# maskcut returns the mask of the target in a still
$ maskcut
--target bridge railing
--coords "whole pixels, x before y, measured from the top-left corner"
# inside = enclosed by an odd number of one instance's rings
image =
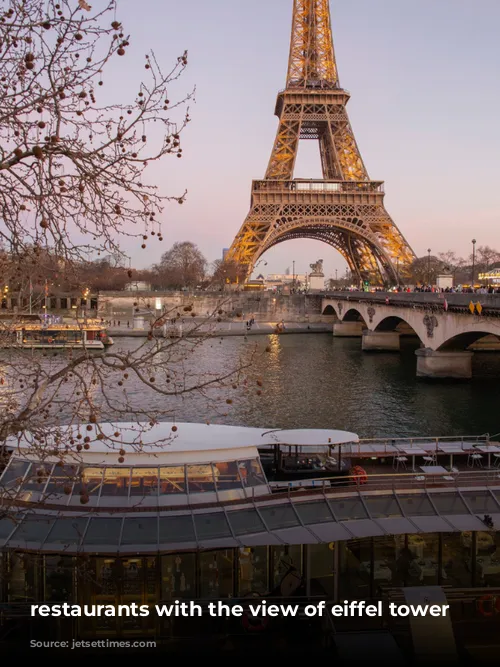
[[[378,292],[350,291],[325,291],[320,295],[324,298],[335,299],[341,301],[373,303],[380,303],[392,306],[411,307],[414,305],[438,305],[443,306],[445,299],[449,307],[463,307],[468,308],[471,301],[475,304],[480,302],[482,306],[491,309],[500,309],[500,294],[452,293],[410,292]],[[387,298],[390,302],[387,304]]]

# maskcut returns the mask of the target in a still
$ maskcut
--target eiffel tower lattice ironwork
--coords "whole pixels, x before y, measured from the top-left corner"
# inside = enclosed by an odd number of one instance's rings
[[[338,250],[346,260],[352,273],[361,280],[395,283],[399,281],[399,274],[416,256],[385,209],[383,182],[370,180],[356,143],[346,110],[350,94],[340,87],[333,45],[329,4],[329,0],[294,0],[292,32],[286,89],[278,94],[275,113],[279,119],[278,130],[264,180],[253,181],[250,211],[226,256],[226,261],[238,265],[241,276],[249,277],[258,258],[275,245],[289,239],[306,238],[324,241]],[[300,139],[313,139],[319,141],[323,180],[294,179],[293,174]]]

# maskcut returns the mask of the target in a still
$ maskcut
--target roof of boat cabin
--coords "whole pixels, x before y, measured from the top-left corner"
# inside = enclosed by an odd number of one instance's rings
[[[120,448],[127,453],[124,465],[151,465],[151,461],[146,461],[149,455],[159,459],[155,465],[230,460],[259,456],[257,447],[281,444],[288,445],[321,446],[357,441],[356,434],[330,430],[273,430],[258,428],[212,424],[160,422],[153,425],[130,422],[96,424],[90,432],[84,427],[68,426],[53,430],[54,440],[48,439],[48,446],[57,446],[62,452],[72,437],[78,445],[84,441],[75,439],[78,434],[91,437],[88,448],[76,453],[74,443],[66,458],[98,465],[116,465]],[[30,433],[9,438],[8,443],[12,448],[14,456],[32,460],[40,459],[40,447],[34,446]],[[106,439],[95,440],[96,431],[102,433]],[[46,460],[57,459],[57,455],[49,456]],[[61,439],[55,440],[57,434]]]
[[[93,426],[93,432],[87,432],[86,427],[68,426],[53,430],[54,435],[60,434],[62,442],[80,433],[91,438],[89,451],[106,453],[113,449],[110,442],[112,441],[116,449],[127,448],[147,453],[158,452],[158,443],[164,443],[169,452],[186,452],[237,449],[259,445],[264,429],[195,423],[164,422],[156,423],[152,426],[148,423],[126,422],[102,423]],[[31,446],[29,433],[17,440],[21,449]],[[110,440],[94,440],[96,431],[101,433]],[[11,438],[11,443],[16,442]]]
[[[266,440],[266,444],[271,443],[277,443],[294,446],[325,446],[338,444],[357,443],[359,439],[358,435],[350,432],[328,429],[298,429],[292,430],[276,429],[278,430],[268,431],[262,438]]]
[[[62,442],[81,433],[92,438],[97,430],[113,441],[118,449],[127,447],[146,452],[158,452],[157,443],[164,442],[168,447],[168,452],[185,452],[243,448],[277,444],[310,446],[357,442],[359,437],[353,433],[324,429],[283,430],[201,423],[158,422],[152,426],[146,423],[126,422],[103,423],[93,426],[94,433],[87,431],[85,427],[65,426],[53,430],[54,436],[59,433]],[[90,443],[90,451],[107,453],[110,449],[109,441],[92,439]],[[31,439],[29,433],[19,438],[8,438],[13,447],[24,449],[31,446]]]

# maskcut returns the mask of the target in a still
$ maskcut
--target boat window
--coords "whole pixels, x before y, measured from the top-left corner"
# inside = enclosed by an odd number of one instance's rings
[[[388,495],[386,496],[365,496],[365,503],[372,518],[377,518],[400,517],[402,516],[398,503],[393,495]]]
[[[429,499],[424,495],[417,494],[399,495],[398,493],[398,499],[406,515],[411,516],[435,516],[436,513]]]
[[[340,520],[351,520],[364,519],[368,518],[366,511],[360,499],[358,498],[341,498],[343,499],[330,500],[330,505],[336,518]]]
[[[188,486],[190,494],[202,492],[211,492],[215,491],[215,487],[212,468],[211,464],[203,464],[201,465],[188,465],[187,468]]]
[[[144,518],[125,518],[121,540],[121,545],[129,545],[133,544],[142,545],[157,545],[158,539],[158,521],[157,517],[148,517]]]
[[[199,557],[200,587],[200,594],[201,598],[230,598],[234,593],[234,553],[232,549],[226,549],[224,550],[210,551],[200,552]]]
[[[292,505],[288,504],[278,505],[268,507],[260,507],[259,510],[264,521],[271,530],[276,529],[280,529],[288,527],[300,525],[300,521],[296,515]]]
[[[115,468],[106,468],[104,472],[104,478],[102,484],[101,498],[104,496],[111,496],[128,497],[128,487],[130,476],[130,468],[117,467]]]
[[[326,502],[322,501],[320,502],[316,502],[296,503],[295,508],[302,522],[306,524],[313,524],[326,522],[330,522],[334,520]]]
[[[191,514],[187,515],[160,517],[159,524],[159,544],[168,544],[190,542],[195,542],[195,536],[193,522]]]
[[[2,476],[0,479],[0,486],[9,489],[15,488],[15,487],[20,485],[24,476],[30,465],[29,462],[17,459],[11,459]]]
[[[264,546],[259,547],[248,548],[244,547],[238,549],[238,596],[243,597],[251,594],[260,593],[263,597],[268,589],[268,548]]]
[[[53,470],[45,490],[45,496],[49,497],[52,495],[70,495],[74,482],[78,480],[78,466],[74,465],[64,465],[61,467],[56,465]]]
[[[46,485],[53,466],[53,464],[48,464],[48,465],[41,463],[34,463],[31,467],[23,482],[23,491],[42,493]]]
[[[158,468],[133,468],[129,484],[130,484],[130,496],[138,496],[142,497],[151,496],[157,496],[158,492]]]
[[[55,517],[45,516],[35,514],[25,515],[24,520],[20,524],[12,538],[12,540],[19,543],[38,542],[43,542],[50,530],[54,522]]]
[[[122,519],[120,518],[92,518],[85,535],[84,545],[110,545],[117,546],[121,535]]]
[[[186,494],[185,470],[184,466],[169,466],[169,467],[160,467],[160,495],[174,494]]]
[[[44,556],[45,592],[44,599],[48,602],[71,602],[73,590],[73,581],[75,569],[73,558],[65,556],[57,555],[55,556]]]
[[[466,515],[471,514],[465,504],[457,493],[433,493],[429,494],[437,510],[440,515]]]
[[[218,491],[222,491],[242,488],[242,483],[240,479],[238,465],[236,461],[214,463],[214,471],[217,488]]]
[[[162,574],[161,587],[162,600],[172,600],[196,597],[196,575],[197,571],[196,562],[196,555],[192,553],[187,554],[179,554],[163,555],[161,558],[161,570]]]
[[[81,541],[88,523],[88,518],[82,517],[69,517],[57,519],[45,542],[69,545],[76,544],[80,544]]]
[[[16,522],[13,518],[9,517],[5,517],[0,520],[0,540],[4,540],[9,537],[9,536],[19,523],[18,521]]]
[[[301,574],[303,570],[303,561],[302,546],[298,545],[280,545],[270,547],[270,552],[272,568],[272,582],[273,586],[280,586],[286,579],[286,575],[292,570],[296,570]]]
[[[98,495],[102,484],[104,469],[102,468],[93,468],[89,467],[82,469],[80,479],[75,486],[75,492],[80,494],[84,493],[89,496],[94,496]]]
[[[196,531],[198,540],[219,538],[232,536],[225,514],[222,511],[217,513],[201,514],[194,515]]]
[[[31,554],[11,553],[9,558],[10,562],[9,567],[9,581],[7,589],[7,594],[4,600],[15,603],[35,602],[37,599],[39,576],[39,559],[37,555]]]
[[[263,532],[267,532],[265,527],[257,511],[252,509],[242,510],[228,512],[228,518],[235,535],[242,535]]]
[[[486,491],[463,491],[462,496],[467,504],[471,509],[474,514],[499,513],[500,511],[497,504],[492,496]]]
[[[243,484],[243,486],[248,487],[263,485],[267,485],[266,479],[261,466],[260,461],[256,459],[239,461],[239,469]]]

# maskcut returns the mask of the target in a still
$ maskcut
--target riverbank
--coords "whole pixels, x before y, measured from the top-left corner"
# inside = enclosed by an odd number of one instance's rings
[[[189,322],[182,325],[170,325],[167,330],[173,331],[182,329],[182,337],[200,337],[210,335],[223,336],[246,336],[275,334],[276,323],[266,322],[255,322],[248,330],[245,321],[215,323],[208,325]],[[309,323],[285,322],[284,328],[279,335],[292,334],[332,333],[332,325],[328,323]],[[149,329],[134,329],[123,326],[119,327],[111,327],[107,330],[113,338],[125,337],[147,337],[150,333]],[[162,336],[162,329],[158,328],[154,332],[156,336]]]

